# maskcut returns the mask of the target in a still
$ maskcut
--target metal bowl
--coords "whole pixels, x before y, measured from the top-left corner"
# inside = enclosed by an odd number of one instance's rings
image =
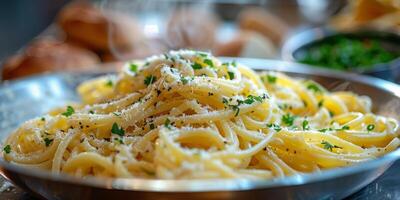
[[[133,179],[102,179],[90,178],[80,179],[63,174],[59,175],[54,175],[49,172],[25,168],[10,164],[0,158],[0,171],[2,175],[23,189],[46,199],[243,199],[247,198],[254,199],[341,199],[355,192],[370,183],[391,166],[393,162],[400,157],[400,149],[381,157],[361,164],[343,168],[338,168],[315,173],[269,180],[155,180]],[[39,116],[54,106],[59,106],[78,99],[74,91],[76,86],[82,81],[99,74],[49,74],[3,84],[0,88],[0,138],[4,139],[20,122],[35,116]],[[291,76],[314,79],[329,89],[350,90],[362,95],[370,95],[374,103],[374,111],[380,114],[397,118],[396,109],[400,107],[400,86],[383,80],[349,73],[341,73],[308,67],[304,65],[286,62],[254,59],[236,59],[236,61],[252,67],[257,70],[274,70],[284,72]],[[228,57],[224,60],[233,60]]]
[[[387,32],[368,30],[361,30],[350,32],[338,32],[332,29],[325,27],[320,27],[306,30],[292,35],[285,43],[282,48],[281,56],[284,60],[291,61],[297,61],[299,52],[334,36],[344,36],[354,38],[367,39],[375,39],[383,42],[383,46],[385,49],[398,52],[398,49],[400,49],[400,35],[391,32]],[[364,74],[373,76],[387,80],[395,82],[400,82],[400,57],[389,62],[376,64],[372,66],[368,66],[357,68],[350,69],[352,72]]]

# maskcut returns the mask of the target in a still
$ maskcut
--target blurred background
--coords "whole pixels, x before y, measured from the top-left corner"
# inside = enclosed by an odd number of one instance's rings
[[[44,72],[67,71],[112,70],[121,62],[134,59],[141,59],[154,54],[161,54],[169,50],[182,48],[209,51],[218,56],[242,57],[276,59],[298,62],[332,69],[372,75],[397,82],[400,72],[399,60],[400,0],[210,0],[85,0],[70,1],[66,0],[17,0],[0,2],[0,22],[3,28],[0,32],[0,56],[3,80],[10,80]]]

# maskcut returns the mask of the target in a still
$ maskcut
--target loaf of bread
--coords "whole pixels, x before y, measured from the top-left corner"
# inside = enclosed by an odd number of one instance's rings
[[[222,43],[218,43],[213,50],[213,54],[218,56],[239,57],[266,58],[274,58],[277,56],[277,52],[276,48],[273,43],[270,39],[257,32],[251,31],[238,31],[236,35],[231,39],[227,41]]]
[[[132,17],[110,11],[102,10],[90,4],[84,3],[74,3],[67,6],[58,14],[57,23],[66,34],[67,40],[78,42],[97,52],[111,52],[113,48],[120,50],[128,50],[134,48],[135,44],[143,38],[143,33],[139,25]]]
[[[15,79],[24,76],[46,72],[63,71],[83,71],[97,68],[96,64],[100,61],[97,55],[90,51],[70,44],[50,39],[41,39],[32,42],[24,51],[10,58],[3,63],[2,78],[4,80]]]
[[[244,30],[248,30],[257,32],[263,35],[273,41],[275,45],[280,45],[285,37],[289,30],[289,26],[282,20],[274,15],[266,11],[265,9],[257,7],[250,7],[243,10],[239,15],[238,19],[239,23],[239,27]]]

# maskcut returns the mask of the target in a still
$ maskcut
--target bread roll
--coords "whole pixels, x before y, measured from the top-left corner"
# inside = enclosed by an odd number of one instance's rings
[[[142,39],[143,35],[137,22],[131,17],[109,11],[103,11],[87,3],[74,3],[64,8],[60,13],[57,19],[57,23],[66,34],[68,40],[79,42],[95,51],[105,52],[109,52],[112,48],[125,50],[134,48],[136,42]]]
[[[95,65],[100,61],[97,55],[90,51],[82,48],[58,41],[50,39],[42,39],[33,42],[20,54],[13,56],[4,62],[3,66],[2,77],[5,80],[12,79],[44,72],[59,71],[81,71],[95,69]]]
[[[289,28],[287,24],[283,21],[274,15],[270,13],[268,13],[265,9],[256,7],[250,7],[252,8],[247,8],[242,11],[239,15],[239,25],[241,29],[245,30],[249,30],[257,32],[272,40],[275,45],[280,45],[288,32]]]
[[[214,50],[213,54],[218,56],[241,57],[264,58],[277,58],[277,51],[274,45],[271,40],[260,34],[256,32],[250,31],[239,31],[237,35],[232,39],[227,42],[218,44]]]

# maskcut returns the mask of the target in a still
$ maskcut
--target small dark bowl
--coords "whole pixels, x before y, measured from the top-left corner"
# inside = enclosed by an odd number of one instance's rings
[[[298,61],[297,59],[300,52],[314,45],[330,38],[338,36],[342,36],[352,38],[368,39],[372,39],[380,41],[382,45],[382,47],[390,51],[400,51],[400,36],[394,33],[369,30],[362,30],[350,32],[338,32],[328,28],[315,28],[300,32],[292,36],[287,40],[283,46],[282,51],[282,59],[290,61]],[[366,67],[361,67],[354,68],[349,70],[350,72],[364,74],[373,76],[387,80],[395,82],[400,83],[400,57],[397,58],[386,63],[381,63]],[[330,67],[324,67],[328,69]]]

